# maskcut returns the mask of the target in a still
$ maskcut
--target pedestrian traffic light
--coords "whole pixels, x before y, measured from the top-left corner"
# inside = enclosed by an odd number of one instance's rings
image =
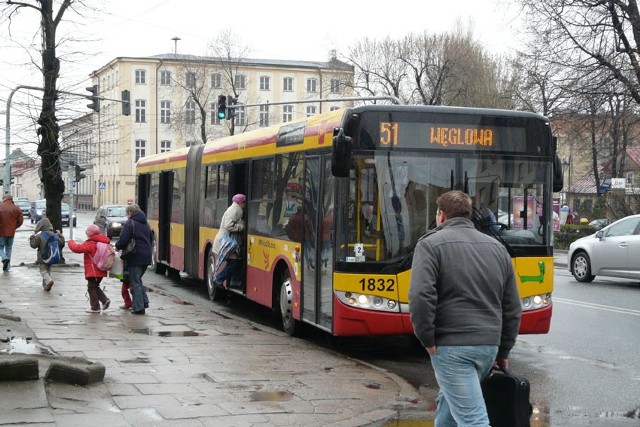
[[[221,119],[225,119],[227,116],[227,104],[226,106],[227,97],[223,95],[219,95],[218,98],[218,107],[217,109],[218,113],[218,118]]]
[[[87,91],[91,92],[91,96],[87,96],[85,97],[93,102],[89,104],[87,104],[87,107],[91,109],[95,112],[100,112],[100,106],[99,87],[98,85],[94,85],[86,88]]]
[[[234,120],[236,116],[236,108],[230,108],[231,106],[235,106],[237,103],[238,97],[228,96],[227,99],[228,102],[226,119],[229,120]]]
[[[122,108],[122,114],[125,116],[129,116],[131,111],[130,106],[130,91],[128,90],[124,90],[121,92]]]
[[[87,169],[76,164],[75,167],[75,172],[74,181],[76,181],[77,182],[86,177],[86,175],[81,173]]]

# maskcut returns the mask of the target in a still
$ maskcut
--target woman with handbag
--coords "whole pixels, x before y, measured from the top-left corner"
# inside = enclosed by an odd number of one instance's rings
[[[128,272],[131,286],[132,302],[132,314],[143,315],[148,307],[148,299],[146,291],[142,282],[142,277],[150,264],[152,259],[151,246],[151,233],[146,216],[136,203],[126,207],[126,212],[127,220],[123,226],[118,240],[115,244],[116,249],[122,251],[121,256],[125,263],[125,268]]]

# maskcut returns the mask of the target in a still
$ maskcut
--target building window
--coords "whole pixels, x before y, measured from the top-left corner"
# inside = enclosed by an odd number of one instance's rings
[[[196,74],[193,72],[188,72],[187,71],[186,76],[185,84],[187,88],[195,88],[196,84]]]
[[[330,109],[330,111],[334,111],[340,109],[340,107],[336,106],[331,106]]]
[[[195,118],[196,106],[195,101],[191,100],[186,102],[185,107],[185,123],[188,124],[195,124]]]
[[[162,140],[161,142],[160,140],[160,145],[159,152],[162,153],[168,152],[171,151],[171,141],[169,140]]]
[[[135,141],[135,162],[136,162],[141,158],[145,157],[146,155],[146,140],[142,140],[140,139]]]
[[[236,74],[235,79],[235,85],[234,85],[236,89],[246,89],[246,75]]]
[[[135,70],[135,83],[138,84],[146,84],[146,70]]]
[[[260,90],[270,90],[270,77],[266,76],[261,76],[260,79]]]
[[[160,84],[163,85],[171,85],[171,72],[167,70],[162,70],[160,74]]]
[[[313,78],[309,78],[308,80],[307,78],[307,83],[306,88],[307,92],[316,93],[317,91],[317,83],[318,85],[317,79]]]
[[[269,106],[265,105],[261,105],[260,107],[259,114],[259,126],[261,127],[265,127],[269,126]]]
[[[626,175],[626,185],[629,186],[633,186],[634,184],[634,172],[627,172]]]
[[[211,125],[220,125],[221,121],[218,115],[217,103],[211,103],[210,105]]]
[[[171,122],[171,112],[170,110],[171,106],[171,102],[169,101],[161,101],[160,104],[160,122],[163,124],[170,124]]]
[[[307,106],[306,109],[306,113],[307,117],[309,117],[317,114],[317,107],[315,106]]]
[[[293,106],[291,105],[286,105],[284,106],[283,107],[283,114],[282,121],[285,122],[289,122],[293,120]]]
[[[222,75],[219,73],[215,73],[211,75],[211,87],[214,88],[221,88],[222,86]]]
[[[144,100],[136,100],[135,103],[135,122],[138,123],[146,123],[146,101]]]
[[[239,107],[235,109],[236,111],[235,124],[241,126],[247,125],[246,124],[246,120],[247,122],[245,107]]]
[[[289,77],[285,77],[283,80],[283,91],[290,92],[288,91],[293,91],[293,78]]]
[[[340,80],[336,79],[331,79],[330,82],[330,91],[331,93],[336,94],[340,93]]]

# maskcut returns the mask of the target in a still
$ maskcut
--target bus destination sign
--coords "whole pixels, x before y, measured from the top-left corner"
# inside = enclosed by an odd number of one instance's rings
[[[503,127],[460,124],[432,123],[400,122],[380,122],[380,137],[379,142],[381,147],[416,148],[472,150],[489,150],[522,151],[526,150],[525,137],[525,129],[520,127]]]

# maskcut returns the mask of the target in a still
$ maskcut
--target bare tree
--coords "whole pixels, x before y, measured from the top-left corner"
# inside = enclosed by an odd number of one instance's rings
[[[56,54],[59,41],[56,33],[66,11],[76,4],[83,5],[81,0],[62,0],[58,6],[58,10],[54,12],[54,0],[41,0],[23,1],[5,0],[6,6],[2,11],[2,16],[11,24],[12,18],[24,10],[35,11],[39,16],[38,25],[42,35],[41,64],[41,70],[43,77],[43,90],[42,107],[37,123],[38,127],[37,134],[39,140],[37,152],[41,159],[42,181],[47,202],[47,215],[55,229],[61,229],[61,203],[65,187],[62,179],[59,158],[61,151],[58,141],[59,131],[58,120],[56,116],[56,102],[58,98],[57,82],[60,72],[60,61]]]

